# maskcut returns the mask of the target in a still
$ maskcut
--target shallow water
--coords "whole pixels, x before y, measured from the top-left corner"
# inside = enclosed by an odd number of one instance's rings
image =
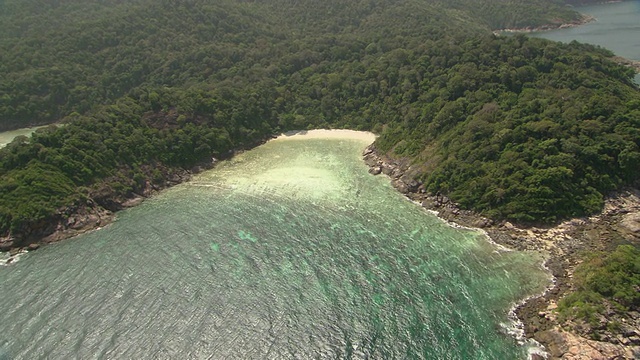
[[[137,207],[120,213],[117,221],[106,228],[26,254],[17,263],[0,268],[0,309],[0,353],[14,359],[62,358],[273,359],[340,358],[511,359],[526,358],[527,347],[504,333],[510,321],[506,313],[515,301],[542,290],[550,282],[537,254],[501,251],[480,232],[450,227],[397,193],[386,178],[369,175],[360,155],[368,141],[360,139],[292,139],[269,142],[159,195]]]
[[[43,126],[37,127],[24,128],[10,131],[0,132],[0,148],[4,147],[12,141],[19,136],[30,136],[33,132],[42,127]]]

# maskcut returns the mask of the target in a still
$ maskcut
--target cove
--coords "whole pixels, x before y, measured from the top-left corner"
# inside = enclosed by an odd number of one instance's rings
[[[45,247],[21,257],[18,262],[0,268],[1,292],[0,353],[11,359],[76,358],[305,359],[309,358],[374,359],[525,359],[530,346],[506,333],[513,325],[508,313],[514,303],[541,291],[550,284],[538,254],[503,250],[492,243],[481,231],[452,227],[408,200],[392,188],[388,178],[371,176],[362,160],[361,152],[374,138],[366,133],[335,131],[302,133],[297,136],[281,137],[231,159],[181,185],[172,188],[134,208],[119,213],[117,221],[103,229]]]

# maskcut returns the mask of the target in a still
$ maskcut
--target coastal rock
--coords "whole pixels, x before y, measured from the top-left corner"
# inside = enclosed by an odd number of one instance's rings
[[[635,359],[632,349],[606,342],[590,340],[562,330],[557,327],[553,329],[536,333],[536,339],[541,342],[546,344],[552,359],[574,360],[611,359]]]
[[[126,208],[133,207],[138,205],[142,203],[145,199],[143,196],[136,196],[123,202],[122,206]]]
[[[384,164],[386,165],[382,166],[382,172],[384,175],[391,176],[393,175],[394,169],[388,165]]]
[[[407,187],[408,191],[413,193],[418,191],[419,186],[420,188],[421,183],[409,177],[403,176],[402,175],[401,180]]]
[[[27,249],[28,251],[32,251],[36,250],[40,248],[40,244],[36,243],[32,243],[28,245]]]
[[[370,153],[363,158],[364,161],[367,166],[374,166],[378,165],[379,161],[378,157],[373,154]]]
[[[640,237],[640,212],[632,212],[634,213],[629,213],[625,215],[623,219],[619,225],[625,230],[631,233],[636,234]]]
[[[369,169],[369,173],[373,175],[378,175],[382,172],[382,168],[378,166],[374,166],[376,167],[372,167]]]
[[[407,184],[400,180],[395,180],[392,185],[400,192],[404,194],[408,193],[409,191]]]
[[[6,240],[0,241],[0,251],[4,252],[8,251],[13,247],[14,243],[13,239],[10,239]]]
[[[421,206],[427,209],[432,209],[435,207],[435,203],[432,199],[428,198],[426,199],[425,199],[421,202]]]
[[[557,331],[550,331],[542,331],[535,334],[535,339],[539,342],[547,345],[550,355],[554,358],[560,358],[570,350],[563,336]]]
[[[473,220],[472,226],[474,227],[481,228],[485,228],[493,225],[493,221],[489,219],[482,217],[474,221]]]

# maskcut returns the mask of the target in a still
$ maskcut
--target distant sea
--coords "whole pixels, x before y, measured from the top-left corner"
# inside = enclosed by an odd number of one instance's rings
[[[529,35],[557,41],[566,42],[576,41],[598,45],[608,49],[620,56],[633,60],[640,61],[640,0],[627,1],[575,7],[576,11],[596,17],[596,21],[580,26],[569,28],[533,33]],[[635,79],[640,85],[640,74]]]

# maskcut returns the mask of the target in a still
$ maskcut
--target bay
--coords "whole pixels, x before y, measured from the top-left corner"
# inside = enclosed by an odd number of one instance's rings
[[[574,9],[580,12],[593,16],[597,20],[581,26],[532,33],[529,35],[567,43],[573,41],[593,44],[609,49],[617,55],[633,60],[640,61],[640,0],[614,2],[585,6],[579,6]],[[640,73],[636,78],[636,82],[640,85]]]
[[[360,153],[373,139],[369,133],[339,132],[314,132],[279,139],[242,154],[119,215],[117,221],[106,228],[49,246],[22,256],[18,262],[0,268],[0,357],[15,359],[148,359],[309,359],[313,358],[394,359],[524,359],[532,346],[507,334],[514,324],[508,313],[514,303],[549,286],[549,274],[541,268],[541,255],[502,250],[479,231],[452,227],[408,200],[391,187],[387,177],[369,175]]]

